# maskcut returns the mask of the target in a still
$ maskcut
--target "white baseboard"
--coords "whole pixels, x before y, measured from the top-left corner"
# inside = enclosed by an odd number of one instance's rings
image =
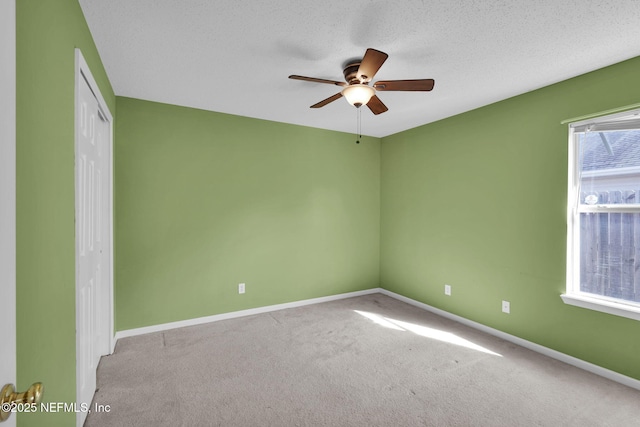
[[[544,355],[640,391],[640,380],[635,379],[574,357],[512,335],[420,302],[393,292],[380,288],[373,288],[366,290],[346,293],[250,309],[162,324],[120,331],[116,333],[113,343],[114,350],[118,339],[173,329],[264,313],[343,299],[376,293],[380,293],[406,303],[468,326]]]
[[[640,390],[640,380],[635,379],[574,357],[509,334],[445,311],[414,300],[384,289],[379,289],[380,293],[441,316],[513,343],[520,346],[592,373],[622,384],[631,388]]]
[[[310,299],[249,309],[209,316],[173,322],[151,326],[119,331],[114,336],[112,353],[115,348],[118,339],[173,329],[197,325],[258,314],[280,310],[305,306],[315,304],[382,292],[381,288],[370,289]]]

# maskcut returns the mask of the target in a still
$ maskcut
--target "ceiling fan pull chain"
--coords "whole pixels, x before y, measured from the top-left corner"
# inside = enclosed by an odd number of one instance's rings
[[[357,114],[357,130],[358,138],[356,141],[357,144],[359,144],[362,137],[361,132],[361,110],[360,108],[356,108]]]

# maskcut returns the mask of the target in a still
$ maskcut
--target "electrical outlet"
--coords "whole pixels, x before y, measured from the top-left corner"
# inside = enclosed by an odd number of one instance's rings
[[[240,294],[244,294],[245,292],[245,283],[240,283],[238,286],[238,293]]]
[[[504,301],[503,299],[502,304],[502,312],[509,314],[510,312],[510,302],[508,301]]]
[[[444,289],[445,296],[446,295],[451,296],[451,286],[447,284],[445,284]]]

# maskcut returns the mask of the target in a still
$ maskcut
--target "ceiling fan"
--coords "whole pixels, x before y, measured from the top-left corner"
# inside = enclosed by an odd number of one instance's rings
[[[321,83],[331,84],[344,87],[342,91],[309,107],[312,108],[320,108],[344,96],[350,104],[358,108],[366,104],[369,109],[376,115],[386,112],[388,109],[376,95],[376,91],[431,91],[435,83],[433,79],[399,80],[378,81],[369,87],[369,83],[388,57],[386,53],[368,47],[362,60],[349,61],[343,71],[346,82],[294,75],[290,75],[289,78],[299,80]]]

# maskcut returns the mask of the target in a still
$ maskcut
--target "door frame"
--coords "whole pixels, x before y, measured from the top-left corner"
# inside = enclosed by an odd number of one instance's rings
[[[114,336],[114,242],[113,234],[114,230],[113,223],[113,184],[114,180],[113,165],[113,117],[87,64],[80,49],[75,48],[75,109],[77,110],[79,104],[78,100],[80,91],[80,85],[86,82],[96,98],[101,112],[108,123],[109,130],[106,151],[108,158],[107,167],[109,174],[107,182],[108,188],[107,195],[108,199],[107,218],[108,231],[105,239],[108,245],[107,252],[108,260],[106,264],[108,277],[107,282],[109,298],[104,303],[109,305],[103,312],[107,313],[108,319],[104,319],[108,324],[107,334],[105,338],[108,342],[99,343],[100,354],[105,355],[113,353],[115,343]],[[76,234],[76,298],[79,285],[79,266],[78,237]],[[78,131],[78,124],[75,123],[75,156],[77,160],[78,142],[79,138]],[[77,374],[76,383],[76,392],[79,388],[79,378]],[[79,315],[77,304],[76,305],[76,323]],[[76,334],[76,351],[78,351],[78,338]],[[76,186],[78,178],[73,178]],[[74,117],[79,117],[76,110]],[[76,362],[76,370],[79,368]],[[76,206],[74,212],[78,211]]]
[[[2,347],[0,362],[0,388],[7,382],[17,385],[16,362],[16,245],[16,4],[15,0],[0,1],[0,169],[0,281],[3,293],[0,303],[0,312],[3,318]],[[8,427],[16,425],[16,416],[8,418],[4,426]]]

